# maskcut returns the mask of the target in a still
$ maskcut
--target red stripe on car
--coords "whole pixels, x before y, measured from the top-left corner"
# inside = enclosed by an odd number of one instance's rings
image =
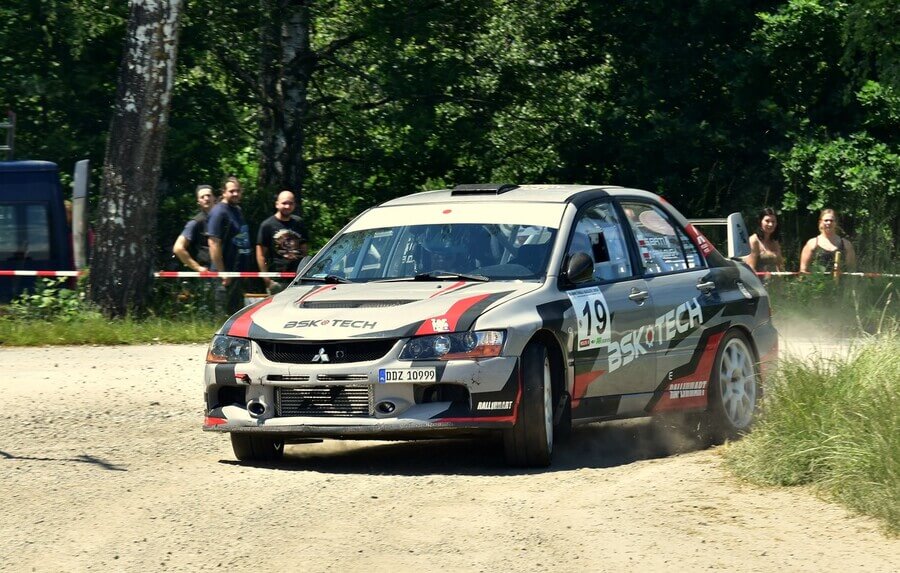
[[[213,417],[207,416],[204,420],[203,427],[212,427],[225,424],[227,423],[227,419],[218,417]]]
[[[578,407],[581,399],[585,397],[589,386],[598,380],[607,371],[603,370],[591,371],[580,374],[576,374],[573,386],[572,407],[574,408]]]
[[[446,288],[447,289],[442,289],[437,292],[428,298],[433,298],[445,294],[458,288],[465,285],[467,283],[464,281],[460,281]]]
[[[693,224],[688,224],[686,228],[687,233],[692,241],[705,257],[706,257],[716,250],[715,248],[702,233],[699,232]]]
[[[272,297],[257,304],[250,308],[243,314],[236,319],[231,325],[227,334],[231,336],[246,337],[248,336],[250,327],[252,324],[252,317],[258,310],[272,302]]]
[[[425,320],[420,326],[414,335],[421,335],[436,334],[446,332],[454,332],[457,324],[461,316],[469,309],[476,304],[489,296],[489,294],[483,294],[462,299],[454,303],[445,314],[436,316]],[[434,328],[436,324],[439,325],[439,331]]]
[[[654,412],[680,409],[704,407],[707,405],[711,378],[719,343],[724,333],[720,332],[709,337],[700,359],[694,371],[674,379],[668,383],[660,399],[653,407]]]
[[[307,293],[295,301],[295,305],[301,303],[315,295],[319,293],[329,289],[334,288],[333,285],[326,285],[317,288]]]

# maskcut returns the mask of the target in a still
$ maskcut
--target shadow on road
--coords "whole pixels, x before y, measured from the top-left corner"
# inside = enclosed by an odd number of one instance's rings
[[[324,473],[394,475],[416,476],[433,474],[482,475],[516,475],[570,470],[584,468],[607,468],[704,449],[708,445],[687,434],[684,430],[655,419],[641,419],[590,424],[577,427],[565,442],[555,444],[553,463],[549,468],[530,469],[510,468],[504,463],[502,445],[499,439],[471,439],[382,442],[326,441],[320,444],[287,445],[283,461],[276,463],[251,463],[221,460],[226,465],[251,466],[283,471],[318,471]]]
[[[83,454],[73,458],[50,458],[40,457],[20,456],[14,455],[4,451],[0,451],[0,458],[11,460],[49,462],[78,463],[85,463],[95,465],[110,471],[128,471],[127,469],[94,456]]]

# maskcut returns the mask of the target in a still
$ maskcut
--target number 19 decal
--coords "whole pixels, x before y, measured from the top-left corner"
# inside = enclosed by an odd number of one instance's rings
[[[567,292],[577,314],[578,330],[577,350],[585,350],[608,345],[611,339],[610,316],[608,305],[599,287],[588,287]]]

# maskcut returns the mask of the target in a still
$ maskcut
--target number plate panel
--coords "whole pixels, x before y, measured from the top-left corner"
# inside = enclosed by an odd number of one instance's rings
[[[378,374],[378,381],[380,384],[389,383],[408,383],[412,382],[419,383],[427,383],[436,381],[436,367],[415,367],[413,368],[389,369],[379,369]]]

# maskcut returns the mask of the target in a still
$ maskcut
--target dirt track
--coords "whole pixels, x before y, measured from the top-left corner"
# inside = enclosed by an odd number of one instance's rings
[[[762,489],[739,483],[724,470],[718,450],[701,450],[647,421],[586,426],[577,430],[571,442],[557,450],[555,464],[547,471],[516,471],[506,468],[495,445],[467,442],[339,443],[288,446],[285,463],[275,468],[234,463],[227,437],[200,432],[204,346],[0,348],[0,385],[6,412],[0,444],[0,571],[187,571],[212,570],[359,571],[619,571],[623,570],[864,571],[871,573],[900,570],[900,540],[883,537],[874,521],[857,517],[802,490]]]

